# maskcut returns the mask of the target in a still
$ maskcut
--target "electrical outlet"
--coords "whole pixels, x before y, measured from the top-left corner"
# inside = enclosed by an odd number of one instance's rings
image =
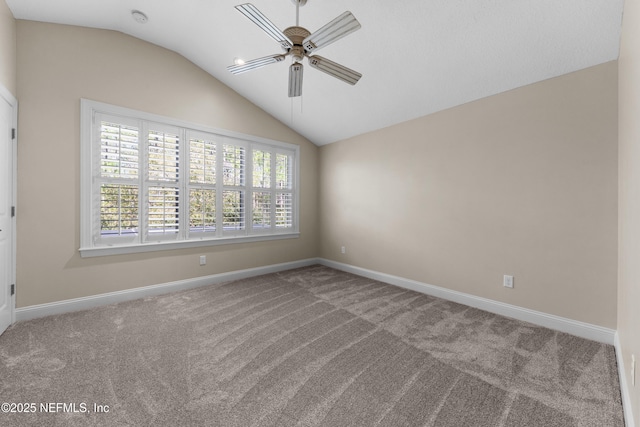
[[[342,254],[346,254],[346,248],[345,246],[341,246],[341,252]]]
[[[201,255],[199,259],[199,262],[201,266],[207,265],[206,264],[206,255]]]
[[[636,363],[635,356],[633,353],[631,356],[631,380],[632,386],[635,386],[635,379]]]
[[[514,286],[514,277],[510,275],[504,275],[503,280],[503,286],[509,288],[513,288]]]

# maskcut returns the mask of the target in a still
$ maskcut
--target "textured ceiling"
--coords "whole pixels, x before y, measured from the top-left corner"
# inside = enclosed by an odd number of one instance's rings
[[[318,54],[362,73],[364,77],[353,87],[305,65],[302,98],[287,98],[288,60],[240,75],[232,75],[226,69],[236,57],[251,59],[281,53],[280,45],[234,8],[240,0],[5,0],[16,18],[116,30],[178,52],[251,101],[316,144],[323,145],[428,114],[511,89],[616,59],[618,54],[624,0],[309,0],[300,10],[300,25],[313,32],[346,10],[351,11],[362,25],[361,29],[318,51]],[[254,5],[280,29],[295,25],[295,6],[292,0],[250,0]],[[130,14],[134,8],[148,15],[147,24],[137,24]]]

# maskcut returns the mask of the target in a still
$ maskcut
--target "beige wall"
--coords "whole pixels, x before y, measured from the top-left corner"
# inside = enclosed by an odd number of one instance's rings
[[[9,8],[4,0],[0,0],[0,84],[7,88],[16,97],[16,22]]]
[[[466,104],[452,109],[320,148],[320,206],[321,257],[580,321],[616,329],[617,234],[617,63],[612,62]],[[502,286],[503,274],[515,275],[515,288],[511,290]],[[346,254],[340,254],[341,245],[346,247]]]
[[[637,370],[640,369],[640,2],[636,0],[626,0],[625,5],[619,62],[619,275],[618,298],[618,329],[625,369],[625,375],[630,393],[635,422],[640,424],[640,373],[636,373],[636,386],[631,386],[631,353],[636,355]]]
[[[230,271],[303,259],[317,256],[317,147],[176,53],[116,32],[18,20],[17,25],[17,91],[20,104],[18,169],[17,264],[17,307],[21,307]],[[86,98],[216,127],[301,145],[301,238],[249,244],[238,244],[141,254],[83,259],[79,256],[79,132],[80,98]],[[206,266],[200,267],[197,260],[200,254],[208,255]]]
[[[640,360],[640,312],[634,303],[640,301],[640,154],[640,8],[637,1],[626,0],[619,72],[619,104],[617,97],[617,63],[610,63],[515,90],[321,148],[319,169],[317,148],[177,54],[116,32],[14,20],[4,0],[0,0],[0,83],[20,99],[20,139],[18,177],[18,307],[49,302],[317,256],[327,258],[618,330],[626,368],[633,352]],[[84,97],[212,126],[302,145],[302,235],[301,239],[85,259],[79,258],[79,99]],[[640,419],[640,392],[630,386],[635,420]],[[515,290],[502,288],[502,274],[515,274]],[[199,254],[208,254],[208,266],[198,267]],[[618,108],[620,141],[618,154],[616,123]],[[616,261],[619,250],[618,283],[616,290]],[[619,158],[619,205],[616,197]],[[619,246],[616,239],[617,214],[619,219]],[[321,197],[316,202],[319,175]]]

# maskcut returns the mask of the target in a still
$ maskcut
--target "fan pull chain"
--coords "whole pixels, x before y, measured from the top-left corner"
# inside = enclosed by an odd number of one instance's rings
[[[303,115],[303,97],[302,95],[298,97],[292,97],[290,98],[291,102],[290,113],[291,117],[290,118],[290,122],[293,126],[294,122],[294,100],[299,98],[300,102],[300,115]]]

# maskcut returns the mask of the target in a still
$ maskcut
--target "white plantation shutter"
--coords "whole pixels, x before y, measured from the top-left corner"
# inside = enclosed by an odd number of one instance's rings
[[[137,126],[127,125],[123,123],[113,123],[117,120],[107,120],[110,118],[100,116],[100,127],[100,176],[106,178],[137,178],[139,169],[139,131]]]
[[[93,241],[97,243],[107,239],[119,242],[131,242],[136,240],[139,230],[139,205],[140,143],[139,138],[140,130],[137,122],[107,115],[99,114],[95,117],[97,133],[96,143],[99,156],[99,167],[95,169],[94,180],[94,188],[97,196],[95,200],[99,204],[94,211]]]
[[[297,182],[299,148],[293,145],[243,136],[222,131],[213,131],[175,120],[82,99],[81,230],[82,256],[137,252],[169,248],[297,236],[298,231],[297,210],[298,187]]]
[[[281,150],[277,150],[272,147],[255,145],[253,149],[252,156],[252,228],[254,232],[272,232],[285,229],[290,229],[294,227],[293,214],[294,207],[293,200],[294,187],[293,182],[294,164],[293,159],[295,155],[295,151],[288,152]]]
[[[276,194],[275,199],[276,221],[276,227],[282,229],[290,229],[294,227],[294,181],[293,177],[294,173],[294,152],[278,152],[276,155],[276,169],[275,173],[276,179]]]
[[[136,235],[139,226],[138,201],[139,193],[137,185],[128,185],[109,183],[100,183],[100,236],[117,236]]]
[[[214,138],[210,135],[191,132],[189,140],[189,226],[188,230],[189,236],[202,238],[206,236],[216,235],[217,227],[217,216],[216,197],[218,149]]]
[[[179,189],[172,187],[156,187],[150,186],[148,189],[147,227],[148,233],[147,239],[161,240],[169,236],[176,236],[179,230],[179,222],[180,204]]]
[[[254,148],[252,155],[252,213],[251,217],[252,221],[252,229],[256,231],[267,231],[271,229],[272,221],[272,194],[270,190],[272,186],[272,157],[271,152],[265,149]]]
[[[166,132],[154,129],[158,126],[156,125],[148,131],[148,139],[147,143],[148,151],[148,158],[147,156],[149,179],[151,181],[162,181],[174,183],[178,183],[180,165],[179,164],[180,155],[179,151],[180,139],[178,129]]]
[[[271,188],[272,177],[271,174],[272,169],[271,160],[271,152],[264,149],[254,148],[253,153],[253,172],[252,177],[253,187],[266,189]]]
[[[289,193],[278,193],[276,196],[276,203],[275,207],[276,211],[276,228],[282,228],[287,229],[293,227],[293,195]]]
[[[146,203],[145,208],[146,217],[145,222],[146,230],[145,241],[161,241],[169,239],[175,239],[179,237],[180,227],[181,204],[180,199],[180,139],[181,130],[154,123],[148,124],[146,147],[147,154],[146,161],[147,177],[145,188]]]
[[[252,198],[252,226],[254,230],[259,229],[266,230],[271,228],[272,221],[272,217],[271,213],[272,209],[272,193],[263,191],[253,191]]]
[[[208,185],[216,185],[217,145],[215,141],[206,137],[198,138],[193,136],[189,142],[190,146],[189,150],[190,162],[190,181],[193,184]]]
[[[223,186],[222,199],[219,203],[221,206],[223,218],[223,234],[238,234],[245,229],[246,197],[246,189],[245,185],[246,173],[246,149],[243,143],[233,141],[223,143],[222,160],[222,182]]]

